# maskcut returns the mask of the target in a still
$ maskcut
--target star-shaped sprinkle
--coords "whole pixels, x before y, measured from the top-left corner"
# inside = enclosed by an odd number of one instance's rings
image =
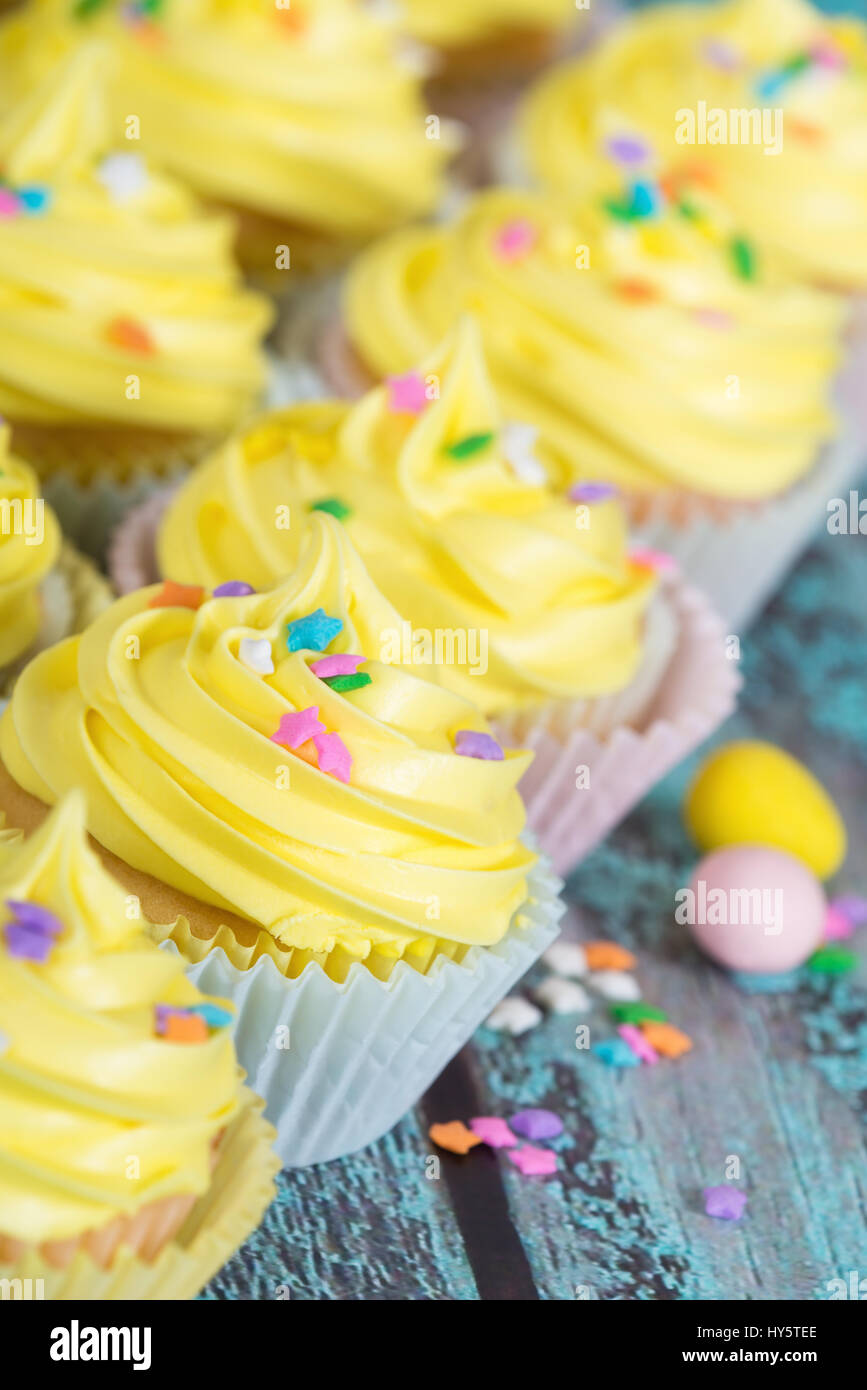
[[[474,433],[444,446],[444,451],[448,456],[457,461],[463,461],[476,455],[489,447],[495,438],[493,431],[483,431]]]
[[[153,609],[165,607],[182,607],[197,610],[205,600],[205,591],[202,586],[181,584],[170,580],[165,580],[159,591],[148,600],[147,607]]]
[[[610,158],[622,165],[631,166],[647,162],[652,156],[652,150],[645,140],[633,135],[617,135],[609,138],[606,142],[606,150]]]
[[[373,683],[371,676],[365,672],[357,672],[353,674],[341,674],[326,678],[325,683],[333,690],[339,693],[347,693]]]
[[[209,1001],[203,1003],[189,1006],[189,1012],[200,1016],[205,1022],[209,1029],[219,1029],[230,1025],[233,1017],[231,1012]]]
[[[521,1111],[511,1118],[511,1127],[517,1133],[531,1140],[547,1139],[556,1137],[562,1133],[564,1127],[561,1119],[557,1114],[548,1110],[539,1108],[530,1108]]]
[[[518,1145],[518,1139],[509,1127],[506,1121],[499,1117],[483,1116],[470,1119],[470,1128],[484,1143],[493,1148],[511,1148]]]
[[[296,756],[300,758],[313,767],[318,769],[319,765],[318,754],[313,739],[306,740],[293,750]]]
[[[532,991],[534,998],[552,1013],[562,1015],[585,1012],[591,1008],[591,1000],[585,989],[579,983],[552,974]]]
[[[324,651],[343,629],[343,620],[329,616],[321,607],[302,617],[288,623],[287,644],[290,653],[302,650]]]
[[[623,1023],[617,1027],[617,1034],[627,1042],[641,1062],[651,1065],[656,1064],[659,1059],[657,1053],[640,1029],[629,1023]]]
[[[249,596],[256,592],[254,588],[246,582],[238,580],[233,580],[222,583],[213,590],[213,597],[228,597]]]
[[[538,437],[538,428],[532,425],[518,422],[512,422],[505,425],[502,431],[501,440],[504,456],[518,478],[532,486],[543,486],[547,480],[547,475],[544,467],[534,453]]]
[[[401,375],[388,377],[386,382],[389,394],[389,409],[395,413],[418,415],[424,411],[428,404],[425,382],[419,374],[411,371]]]
[[[51,206],[52,196],[50,188],[40,185],[23,186],[16,189],[18,199],[24,212],[30,215],[36,216],[43,215]]]
[[[637,1055],[625,1040],[620,1037],[615,1037],[593,1044],[591,1049],[606,1065],[616,1068],[626,1068],[639,1067],[641,1063]]]
[[[630,558],[633,564],[659,572],[676,572],[677,565],[672,556],[665,552],[651,548],[643,547],[633,549],[630,553]]]
[[[118,153],[107,155],[99,165],[96,176],[115,202],[122,203],[134,197],[147,186],[148,178],[146,167],[141,157],[134,153]]]
[[[117,317],[108,323],[105,330],[105,336],[108,342],[121,349],[143,355],[153,355],[156,351],[156,345],[147,328],[136,320],[126,317]]]
[[[747,1204],[747,1195],[743,1191],[726,1184],[721,1184],[703,1189],[704,1207],[706,1214],[712,1217],[727,1220],[739,1220],[742,1216]]]
[[[326,726],[318,719],[318,706],[312,706],[301,710],[283,714],[277,729],[270,737],[272,741],[291,750],[297,749],[308,740],[325,733]]]
[[[243,665],[255,673],[262,675],[268,675],[273,673],[275,669],[271,644],[268,639],[242,638],[239,644],[239,658]]]
[[[689,1036],[669,1023],[652,1020],[643,1020],[640,1024],[643,1035],[656,1052],[671,1059],[675,1059],[689,1052],[693,1045]]]
[[[525,1145],[521,1148],[509,1150],[506,1157],[521,1171],[524,1176],[547,1175],[556,1172],[558,1165],[557,1156],[553,1151],[539,1148],[532,1145]]]
[[[543,1017],[541,1010],[529,1001],[518,995],[511,995],[502,1000],[494,1009],[485,1021],[485,1026],[496,1031],[502,1031],[518,1036],[539,1024]]]
[[[636,965],[636,957],[625,948],[612,941],[599,940],[585,943],[584,952],[588,967],[591,971],[602,970],[630,970]]]
[[[318,756],[318,765],[320,770],[333,776],[345,784],[349,784],[352,758],[341,737],[336,733],[322,733],[315,736],[313,740]]]
[[[55,938],[62,934],[63,924],[50,910],[36,903],[11,899],[6,901],[6,905],[13,915],[13,920],[5,925],[6,946],[10,956],[40,964],[46,963],[55,944]]]
[[[615,486],[606,482],[587,480],[576,484],[570,489],[568,495],[570,500],[580,503],[588,503],[606,501],[617,495],[617,490]]]
[[[579,978],[587,973],[587,963],[583,948],[579,944],[569,941],[556,941],[545,951],[542,958],[545,964],[558,975],[573,978]]]
[[[366,661],[366,657],[347,653],[326,656],[310,664],[310,669],[313,674],[323,680],[331,677],[355,674],[359,665]]]
[[[455,733],[454,746],[457,755],[484,760],[500,761],[504,759],[504,753],[500,744],[490,735],[481,731],[469,730],[460,730]]]
[[[498,257],[509,265],[526,257],[536,246],[538,239],[538,228],[526,218],[516,218],[505,223],[497,232],[494,239],[494,250]]]
[[[0,219],[11,219],[19,216],[21,212],[21,206],[17,196],[10,188],[0,187]]]
[[[832,903],[826,911],[823,928],[823,937],[826,942],[830,942],[845,940],[854,934],[855,927],[848,917],[843,913]]]
[[[460,1121],[452,1121],[445,1123],[438,1123],[431,1125],[428,1132],[431,1139],[437,1146],[455,1154],[465,1155],[474,1147],[482,1143],[481,1137],[470,1130]]]
[[[311,503],[309,508],[311,512],[316,511],[326,513],[331,515],[341,522],[347,519],[352,513],[352,508],[338,497],[327,497]]]

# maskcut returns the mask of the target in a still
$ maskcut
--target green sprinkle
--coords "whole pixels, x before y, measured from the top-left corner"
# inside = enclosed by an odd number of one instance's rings
[[[76,0],[73,10],[73,14],[76,19],[85,19],[104,7],[106,0]]]
[[[812,65],[812,59],[809,53],[803,52],[795,55],[781,66],[780,71],[787,76],[794,75],[806,69]]]
[[[494,441],[494,432],[489,431],[471,435],[445,446],[445,451],[448,455],[457,460],[463,460],[472,456],[487,448]]]
[[[633,1002],[619,1003],[611,1006],[610,1012],[615,1021],[621,1023],[638,1024],[644,1021],[668,1022],[668,1016],[661,1008],[639,1001]]]
[[[743,280],[753,280],[756,275],[756,259],[755,252],[750,242],[741,237],[733,237],[730,243],[730,250],[735,271]]]
[[[357,672],[353,674],[345,674],[325,678],[325,683],[338,692],[345,692],[357,689],[371,683],[371,675],[361,672]]]
[[[681,199],[677,204],[677,211],[685,218],[692,221],[697,220],[700,215],[699,211],[695,204],[685,199]]]
[[[603,201],[603,207],[609,214],[621,221],[632,221],[637,220],[639,215],[633,204],[632,200],[622,200],[610,198]]]
[[[856,968],[858,961],[857,955],[851,951],[839,946],[826,946],[818,949],[807,961],[807,968],[814,973],[833,975],[841,975],[849,973]]]
[[[338,497],[327,497],[310,504],[309,510],[324,512],[334,516],[338,521],[343,521],[352,514],[352,509]]]

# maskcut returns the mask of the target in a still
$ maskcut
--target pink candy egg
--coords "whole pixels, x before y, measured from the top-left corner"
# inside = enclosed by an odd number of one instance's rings
[[[688,889],[676,893],[675,921],[688,926],[698,945],[715,961],[732,970],[760,973],[780,973],[799,967],[821,943],[827,904],[820,882],[802,862],[784,851],[749,845],[721,849],[705,857],[697,867]]]

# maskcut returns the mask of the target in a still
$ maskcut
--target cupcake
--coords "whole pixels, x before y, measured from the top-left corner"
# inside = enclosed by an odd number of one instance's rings
[[[10,427],[0,422],[0,697],[6,694],[21,665],[35,653],[84,625],[111,601],[108,586],[83,557],[62,540],[56,517],[38,494],[38,482],[32,470],[10,452]]]
[[[474,705],[415,670],[394,647],[402,619],[375,587],[340,523],[329,514],[312,516],[297,568],[275,588],[256,593],[241,579],[205,590],[168,581],[119,600],[81,637],[60,644],[28,665],[0,725],[0,806],[11,823],[29,828],[73,785],[88,797],[88,827],[111,871],[193,964],[192,979],[236,1002],[238,1054],[279,1133],[278,1153],[290,1165],[330,1159],[369,1143],[393,1125],[558,931],[557,882],[521,837],[526,817],[516,787],[532,755],[503,749]]]
[[[641,132],[654,146],[670,179],[688,191],[695,182],[710,183],[747,237],[776,256],[798,277],[847,290],[867,290],[867,27],[861,18],[826,15],[804,0],[731,0],[710,5],[684,4],[658,6],[624,22],[586,58],[553,72],[541,82],[527,105],[522,149],[534,172],[556,191],[581,199],[597,195],[600,162],[612,137]]]
[[[477,195],[453,224],[400,232],[374,246],[352,267],[344,295],[343,321],[320,328],[318,351],[327,377],[337,388],[404,371],[431,350],[454,315],[470,305],[479,318],[494,380],[509,416],[537,426],[556,483],[601,482],[616,486],[643,544],[671,553],[731,621],[743,621],[792,543],[805,543],[821,514],[812,488],[824,494],[858,463],[858,443],[849,435],[839,449],[822,449],[838,428],[832,396],[845,310],[838,296],[791,283],[730,226],[717,205],[660,188],[650,146],[632,131],[615,149],[643,155],[649,176],[631,185],[614,152],[598,197],[576,212],[544,192],[500,188]],[[807,506],[798,483],[809,478]]]
[[[266,376],[261,341],[272,317],[267,301],[243,289],[231,255],[232,223],[225,217],[203,212],[186,189],[154,172],[124,140],[124,124],[109,117],[105,99],[108,52],[101,43],[87,43],[52,68],[32,92],[10,107],[0,121],[0,295],[4,304],[0,359],[0,411],[16,426],[16,449],[37,468],[60,507],[70,491],[105,511],[104,495],[140,496],[143,482],[185,467],[260,401]],[[72,517],[82,532],[87,516]]]
[[[418,369],[393,378],[353,406],[340,402],[301,405],[266,417],[248,431],[238,434],[194,473],[171,504],[157,540],[162,575],[211,588],[237,574],[259,587],[273,582],[296,562],[308,512],[332,512],[358,547],[375,583],[403,616],[399,649],[421,674],[436,672],[440,683],[495,717],[506,742],[531,745],[540,754],[523,783],[533,830],[562,873],[639,797],[658,772],[652,749],[674,761],[730,708],[733,678],[705,605],[670,576],[660,584],[654,556],[630,554],[622,509],[598,484],[571,495],[546,483],[553,456],[520,419],[505,420],[485,364],[477,325],[468,317]],[[133,515],[112,549],[114,576],[121,587],[145,576],[136,567],[155,519]],[[707,661],[707,680],[700,690],[686,675],[698,647]],[[592,793],[576,770],[580,764],[598,770]],[[584,756],[571,761],[579,743]]]
[[[104,870],[86,840],[84,798],[73,790],[27,840],[5,834],[0,849],[0,1115],[0,1278],[10,1282],[34,1280],[46,1299],[177,1299],[193,1297],[255,1227],[273,1194],[270,1130],[260,1116],[261,1105],[242,1087],[229,1029],[231,1014],[224,1001],[208,999],[186,978],[178,954],[160,950],[146,935],[137,904]]]

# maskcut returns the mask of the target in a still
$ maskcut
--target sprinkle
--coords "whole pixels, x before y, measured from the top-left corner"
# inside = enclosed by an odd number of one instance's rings
[[[615,942],[601,940],[584,943],[584,952],[588,967],[591,971],[604,970],[628,970],[636,966],[636,957],[626,949]]]
[[[619,1036],[627,1042],[641,1062],[652,1065],[658,1062],[658,1055],[642,1033],[640,1029],[629,1023],[623,1023],[617,1029]]]
[[[592,481],[584,481],[576,484],[570,489],[568,495],[571,500],[577,502],[600,502],[611,498],[617,495],[617,490],[615,486],[606,482]]]
[[[246,667],[258,674],[265,675],[272,674],[275,669],[271,645],[268,639],[241,638],[239,645],[239,658]]]
[[[585,1012],[591,1008],[591,1001],[585,989],[573,981],[552,974],[532,991],[537,1001],[554,1014],[563,1015]]]
[[[319,765],[318,753],[312,738],[305,741],[296,748],[292,750],[296,756],[300,758],[313,767],[318,769]]]
[[[339,674],[325,679],[325,683],[333,690],[339,693],[347,693],[371,684],[372,678],[368,673],[362,672]]]
[[[697,321],[708,327],[721,330],[728,329],[732,327],[732,320],[730,315],[723,311],[709,307],[701,307],[694,310],[694,316]]]
[[[613,285],[614,292],[631,303],[651,303],[659,298],[658,292],[652,283],[636,278],[628,278],[615,281]]]
[[[0,187],[0,219],[9,219],[17,217],[20,213],[21,209],[19,201],[16,195],[11,189]]]
[[[478,453],[489,447],[494,439],[494,432],[488,431],[475,433],[465,437],[453,443],[444,446],[444,452],[454,459],[461,461]]]
[[[315,735],[313,740],[318,756],[318,764],[321,771],[331,774],[345,785],[349,783],[352,758],[341,737],[336,733],[323,733]]]
[[[189,1011],[187,1008],[179,1006],[172,1006],[164,1004],[156,1004],[154,1007],[154,1029],[157,1035],[161,1036],[165,1034],[169,1018],[174,1015],[186,1016]]]
[[[535,426],[518,422],[512,422],[505,425],[502,431],[501,438],[504,456],[518,478],[529,485],[544,485],[547,481],[546,470],[534,453],[539,431]]]
[[[34,902],[8,899],[5,905],[9,908],[18,924],[40,935],[49,937],[58,936],[63,933],[63,925],[59,918],[47,908]]]
[[[639,1067],[641,1063],[637,1055],[625,1040],[619,1036],[592,1045],[591,1049],[606,1065],[617,1068],[624,1068]]]
[[[122,349],[147,355],[153,355],[156,351],[156,346],[146,327],[135,320],[123,317],[114,318],[106,327],[105,332],[106,339],[115,346]]]
[[[711,65],[723,71],[735,71],[740,65],[741,60],[738,50],[726,40],[714,38],[709,38],[702,44],[702,51],[705,58]]]
[[[459,1155],[466,1155],[469,1150],[483,1142],[482,1138],[464,1125],[462,1121],[452,1121],[445,1123],[437,1123],[430,1126],[428,1133],[431,1140],[439,1147]]]
[[[836,70],[844,69],[847,65],[846,55],[827,38],[823,38],[812,44],[809,52],[811,60],[819,66]]]
[[[857,895],[843,895],[833,899],[831,905],[836,911],[848,919],[854,927],[867,923],[867,898]]]
[[[832,903],[827,909],[823,929],[823,936],[825,941],[839,941],[847,939],[854,934],[855,927],[848,917],[843,913]]]
[[[123,153],[117,152],[104,157],[97,170],[97,178],[116,203],[123,203],[140,193],[148,184],[148,176],[145,164],[139,155],[132,153]]]
[[[583,948],[576,943],[568,941],[557,941],[544,952],[541,960],[558,975],[569,977],[580,977],[586,974],[587,964]]]
[[[318,718],[318,706],[312,706],[301,710],[283,714],[277,729],[270,737],[271,741],[292,750],[298,749],[302,744],[320,734],[324,734],[326,727]]]
[[[84,19],[95,13],[105,5],[108,0],[76,0],[73,10],[73,14],[76,19]]]
[[[290,652],[306,649],[316,651],[324,651],[343,629],[343,623],[340,619],[328,616],[321,607],[316,610],[288,623],[287,644]]]
[[[729,975],[731,982],[746,994],[766,994],[790,992],[799,987],[800,979],[798,971],[771,973],[731,971]]]
[[[312,663],[310,667],[311,672],[323,680],[334,676],[355,674],[358,666],[368,659],[363,656],[346,653],[326,656]]]
[[[31,215],[42,215],[50,208],[52,199],[51,189],[41,185],[32,185],[17,188],[16,192],[20,203],[27,214]]]
[[[786,120],[786,133],[807,144],[816,145],[823,143],[825,138],[824,132],[819,126],[795,117],[787,113]]]
[[[833,975],[839,975],[848,974],[858,966],[858,955],[840,946],[828,946],[819,948],[807,961],[807,969],[814,973]]]
[[[588,981],[603,997],[613,1000],[629,1002],[638,1000],[641,996],[641,991],[637,981],[630,975],[616,970],[598,970],[588,976]]]
[[[730,243],[730,251],[735,272],[741,278],[748,281],[755,279],[756,275],[756,257],[752,244],[743,237],[733,237]]]
[[[493,1148],[512,1148],[518,1145],[518,1139],[509,1127],[506,1121],[498,1117],[483,1116],[470,1119],[470,1128],[480,1138],[482,1142]]]
[[[485,760],[500,761],[504,759],[504,753],[500,744],[490,735],[483,732],[471,730],[460,730],[455,734],[454,745],[456,755]]]
[[[485,1026],[493,1030],[508,1032],[514,1036],[518,1036],[539,1024],[543,1017],[541,1010],[521,996],[511,995],[502,1000],[494,1009],[485,1021]]]
[[[809,53],[798,53],[778,68],[770,70],[760,76],[756,83],[756,90],[758,95],[764,98],[770,98],[774,96],[787,85],[794,78],[810,67],[812,61]]]
[[[611,1006],[610,1013],[613,1019],[620,1023],[640,1023],[653,1021],[660,1022],[667,1022],[667,1015],[661,1008],[640,1001],[615,1004]]]
[[[703,1195],[705,1206],[705,1213],[712,1217],[727,1220],[739,1220],[743,1214],[747,1203],[747,1195],[740,1190],[725,1184],[703,1189]]]
[[[231,1012],[210,1002],[189,1006],[189,1012],[198,1015],[203,1018],[207,1026],[212,1029],[220,1029],[231,1024],[233,1016]]]
[[[646,548],[636,548],[630,552],[630,558],[633,564],[660,572],[674,572],[678,568],[672,556],[665,552],[656,549]]]
[[[352,513],[352,509],[338,497],[326,497],[310,504],[309,510],[323,512],[331,515],[341,522],[347,519]]]
[[[209,1035],[207,1022],[199,1015],[188,1012],[183,1014],[178,1012],[172,1014],[167,1018],[164,1033],[165,1039],[172,1042],[185,1043],[195,1043],[207,1040]]]
[[[609,156],[618,163],[629,166],[642,163],[650,159],[652,155],[651,147],[638,136],[620,135],[609,138],[606,142],[606,149]]]
[[[531,1108],[524,1110],[513,1116],[510,1123],[513,1130],[520,1135],[531,1140],[547,1139],[556,1137],[563,1132],[563,1122],[557,1114],[547,1109]]]
[[[514,263],[526,257],[536,246],[538,239],[538,230],[528,219],[518,218],[505,223],[498,231],[494,239],[494,249],[499,258],[507,263]]]
[[[11,957],[45,964],[55,944],[53,938],[63,930],[62,926],[54,916],[45,909],[39,909],[36,913],[27,916],[21,911],[18,920],[7,923],[5,929],[6,946]],[[15,904],[10,901],[6,904],[13,910],[33,907],[38,908],[36,904]],[[44,919],[40,914],[46,914]]]
[[[539,1148],[531,1145],[526,1145],[519,1149],[509,1150],[507,1154],[508,1159],[521,1171],[524,1176],[541,1175],[548,1175],[556,1171],[558,1166],[557,1157],[553,1151]]]
[[[243,581],[237,580],[223,582],[213,590],[213,597],[229,597],[246,596],[254,594],[256,591],[252,586]]]
[[[148,600],[147,607],[153,609],[165,607],[181,607],[197,610],[205,600],[205,591],[202,586],[181,584],[170,580],[165,580],[159,591]]]
[[[639,181],[632,184],[631,195],[631,206],[635,217],[644,218],[652,216],[659,211],[660,202],[659,191],[653,184],[645,181]]]
[[[389,407],[392,412],[419,415],[428,405],[425,382],[417,372],[409,372],[403,375],[388,377],[386,383],[389,389]]]
[[[643,1021],[640,1026],[644,1037],[657,1053],[672,1059],[678,1058],[691,1050],[693,1045],[690,1037],[683,1032],[667,1022]]]

